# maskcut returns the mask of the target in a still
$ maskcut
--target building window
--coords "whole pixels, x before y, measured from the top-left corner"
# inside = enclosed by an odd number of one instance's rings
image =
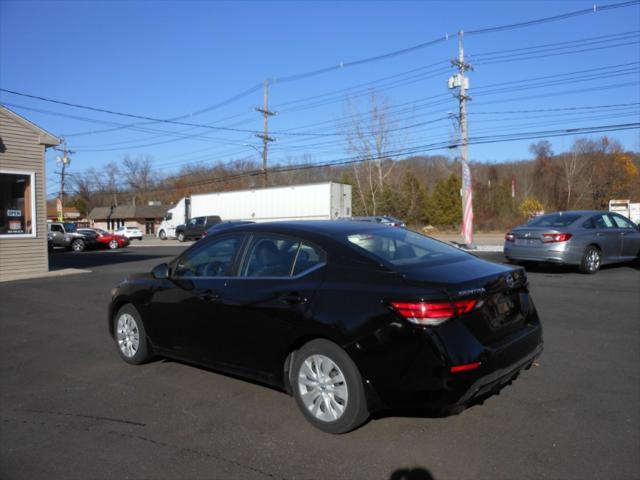
[[[0,236],[4,237],[13,236],[28,236],[32,237],[36,235],[35,196],[34,172],[14,172],[0,171]]]

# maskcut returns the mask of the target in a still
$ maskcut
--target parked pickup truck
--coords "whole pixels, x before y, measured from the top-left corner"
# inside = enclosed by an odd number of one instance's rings
[[[64,222],[54,222],[48,224],[48,230],[52,238],[53,247],[61,247],[68,248],[76,252],[81,252],[89,248],[93,248],[96,244],[96,235],[91,235],[86,233],[82,234],[78,232],[76,224]]]
[[[192,239],[200,239],[205,233],[212,226],[221,222],[221,218],[218,216],[201,216],[192,218],[185,224],[177,226],[175,231],[177,239],[181,242]]]

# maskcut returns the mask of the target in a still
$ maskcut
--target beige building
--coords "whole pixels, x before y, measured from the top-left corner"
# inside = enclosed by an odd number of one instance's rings
[[[115,207],[94,207],[88,215],[88,219],[93,227],[100,228],[105,230],[112,231],[122,226],[138,227],[144,235],[155,235],[157,229],[165,216],[169,206],[155,205],[122,205]]]
[[[45,168],[45,149],[59,144],[60,140],[19,115],[0,105],[0,280],[11,280],[30,277],[48,272],[47,225],[45,187],[46,183]]]

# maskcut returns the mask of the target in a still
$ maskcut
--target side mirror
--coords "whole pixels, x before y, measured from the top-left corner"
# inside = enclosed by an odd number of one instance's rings
[[[168,264],[164,263],[163,263],[153,268],[152,273],[153,277],[160,280],[169,278],[169,274],[170,270]]]

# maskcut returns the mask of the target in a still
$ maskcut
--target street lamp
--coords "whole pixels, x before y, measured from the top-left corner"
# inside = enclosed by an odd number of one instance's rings
[[[258,148],[253,145],[246,143],[247,144],[243,144],[243,146],[253,148],[263,159],[264,160],[264,152],[261,152]],[[264,182],[264,186],[267,186],[267,176],[266,167],[264,162],[263,160],[263,166],[262,171]]]
[[[262,155],[262,153],[258,148],[253,145],[246,143],[242,146],[253,148],[259,155]]]

